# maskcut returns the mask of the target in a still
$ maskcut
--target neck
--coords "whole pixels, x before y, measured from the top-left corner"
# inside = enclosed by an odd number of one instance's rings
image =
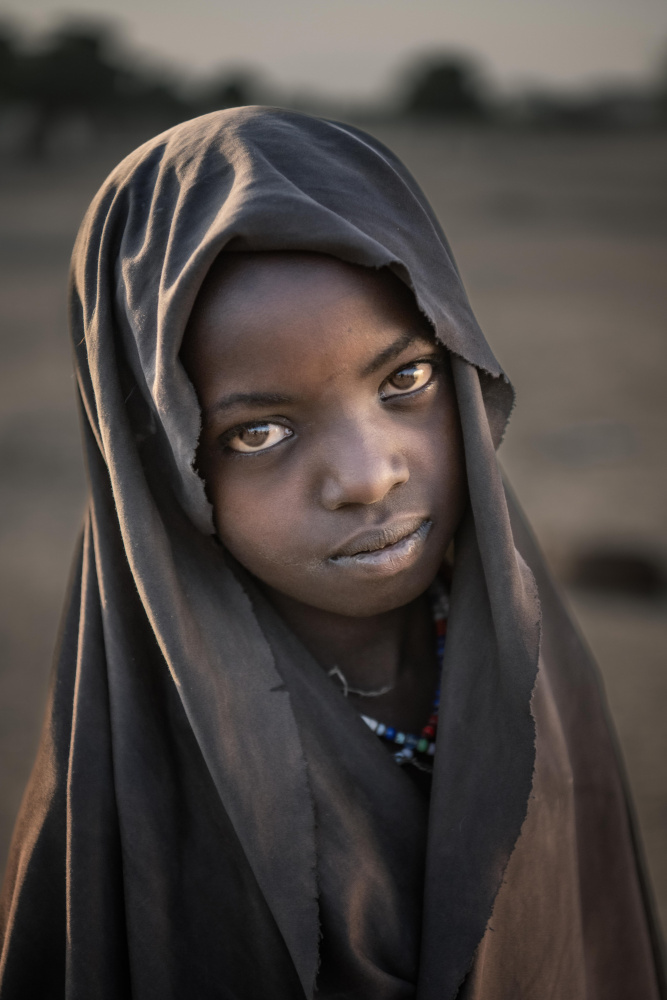
[[[430,600],[426,593],[409,604],[375,616],[360,618],[338,615],[303,604],[273,590],[268,590],[268,597],[291,629],[327,673],[334,671],[342,688],[363,692],[384,692],[371,697],[350,693],[348,698],[360,711],[392,724],[420,726],[429,712],[436,679],[434,628]]]

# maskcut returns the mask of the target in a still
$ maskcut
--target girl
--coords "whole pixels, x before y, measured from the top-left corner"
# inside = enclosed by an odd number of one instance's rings
[[[3,897],[2,998],[116,998],[440,1000],[603,1000],[664,997],[657,947],[625,796],[594,671],[554,591],[515,501],[502,483],[495,456],[512,405],[513,391],[474,319],[446,240],[415,181],[389,151],[355,128],[279,110],[248,108],[206,116],[173,129],[137,150],[112,173],[87,213],[73,254],[71,316],[91,498],[64,621],[41,750],[17,826]]]

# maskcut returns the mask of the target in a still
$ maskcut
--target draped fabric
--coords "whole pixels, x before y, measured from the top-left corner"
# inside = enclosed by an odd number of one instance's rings
[[[513,402],[512,389],[475,321],[446,239],[417,184],[391,152],[356,128],[277,109],[245,108],[208,115],[172,129],[136,150],[111,173],[88,211],[74,248],[71,279],[71,322],[90,494],[81,545],[75,561],[40,752],[18,822],[2,899],[4,934],[0,998],[16,998],[286,998],[539,1000],[662,997],[657,943],[626,800],[596,678],[500,474],[495,455]],[[316,251],[368,267],[388,267],[407,284],[451,358],[465,449],[469,505],[457,535],[432,792],[429,804],[215,539],[210,508],[193,464],[200,427],[198,401],[178,357],[185,325],[209,266],[223,251]]]

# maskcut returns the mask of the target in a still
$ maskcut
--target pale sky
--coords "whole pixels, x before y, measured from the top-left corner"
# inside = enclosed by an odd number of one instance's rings
[[[227,66],[260,68],[270,82],[289,90],[308,89],[338,97],[372,98],[382,94],[413,55],[441,49],[467,50],[481,57],[492,80],[506,88],[527,83],[569,85],[622,78],[636,81],[655,71],[661,60],[667,61],[667,0],[412,0],[236,0],[71,0],[66,5],[48,0],[0,0],[0,15],[33,32],[56,24],[64,14],[111,17],[123,26],[126,40],[136,52],[197,77]]]

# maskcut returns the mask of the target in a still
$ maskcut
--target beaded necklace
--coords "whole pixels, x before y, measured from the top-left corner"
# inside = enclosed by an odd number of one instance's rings
[[[384,741],[395,745],[399,748],[393,754],[394,760],[400,765],[413,764],[422,770],[432,770],[432,764],[436,743],[440,698],[440,675],[438,683],[430,716],[419,735],[402,731],[393,726],[387,726],[364,714],[360,716],[373,733]],[[436,652],[439,674],[441,675],[444,653],[449,605],[448,598],[440,582],[437,578],[430,591],[436,634]]]

